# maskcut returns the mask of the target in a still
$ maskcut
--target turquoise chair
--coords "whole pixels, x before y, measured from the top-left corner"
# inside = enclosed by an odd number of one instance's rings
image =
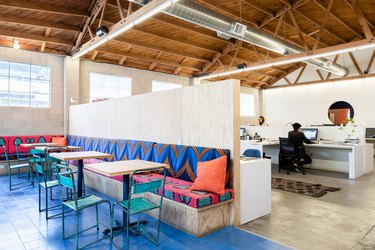
[[[16,189],[29,186],[35,187],[34,186],[33,169],[29,162],[22,163],[18,160],[18,164],[11,164],[9,157],[6,150],[6,148],[3,144],[1,147],[7,163],[8,165],[9,186],[9,191]],[[18,177],[21,178],[20,174],[22,169],[26,169],[28,174],[27,177],[27,181],[19,182],[12,184],[13,175],[13,171],[16,170],[18,171]]]
[[[103,237],[93,242],[86,244],[85,246],[79,247],[79,236],[80,234],[93,228],[96,228],[98,233],[99,229],[98,205],[104,203],[108,203],[109,207],[109,217],[111,217],[112,211],[111,203],[108,201],[94,195],[89,195],[77,198],[78,197],[74,183],[74,175],[70,167],[58,164],[57,165],[57,177],[60,188],[60,192],[62,205],[62,233],[63,239],[67,239],[76,236],[76,249],[82,249],[95,243],[101,240],[108,238],[108,236]],[[95,206],[96,210],[96,225],[90,227],[79,231],[80,210]],[[75,212],[76,221],[76,226],[75,233],[69,236],[65,236],[65,207],[69,208]],[[67,200],[65,198],[63,194],[63,188],[67,188],[72,194],[72,198]]]
[[[60,207],[61,205],[60,204],[55,206],[49,206],[49,199],[53,200],[52,199],[52,189],[59,186],[58,180],[52,180],[46,170],[45,164],[42,164],[42,162],[39,155],[34,154],[33,157],[34,159],[33,164],[35,164],[35,168],[39,185],[38,191],[39,197],[39,212],[41,212],[45,211],[46,213],[46,218],[47,220],[56,216],[61,215],[61,213],[55,214],[51,216],[48,216],[49,211]],[[44,188],[45,192],[45,206],[44,210],[42,207],[41,196],[41,189]],[[48,195],[48,191],[50,191],[50,196]]]
[[[160,229],[160,221],[162,209],[162,205],[164,194],[165,188],[166,172],[167,172],[165,167],[162,167],[158,169],[149,169],[137,171],[134,171],[131,175],[129,179],[129,194],[127,200],[120,201],[113,204],[111,220],[111,228],[113,228],[114,218],[114,208],[117,206],[125,213],[127,217],[126,221],[128,225],[125,225],[127,238],[126,239],[127,249],[129,249],[129,230],[135,228],[137,236],[141,233],[144,233],[147,238],[153,243],[157,246],[159,245]],[[159,209],[157,230],[157,234],[155,238],[140,225],[140,217],[141,213],[155,209]],[[158,171],[159,170],[164,173],[163,177],[158,180],[153,180],[148,182],[142,183],[134,183],[133,177],[135,174],[154,171]],[[133,195],[139,195],[146,192],[151,192],[156,193],[161,189],[161,194],[159,202],[155,203],[148,199],[143,197],[137,197],[133,198]],[[137,223],[133,226],[130,225],[130,215],[138,215]],[[113,231],[111,231],[111,239],[114,245],[118,247],[113,241]]]

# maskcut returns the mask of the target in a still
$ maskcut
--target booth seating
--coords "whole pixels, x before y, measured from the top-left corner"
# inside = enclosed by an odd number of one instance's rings
[[[95,138],[76,136],[68,136],[68,145],[77,146],[81,146],[85,150],[95,150],[111,154],[110,158],[104,160],[109,161],[130,160],[134,159],[149,160],[157,162],[169,164],[171,167],[167,173],[167,180],[165,188],[165,199],[163,205],[162,220],[168,224],[197,237],[201,237],[225,227],[231,224],[230,215],[233,198],[233,190],[226,187],[224,195],[220,195],[208,192],[194,191],[189,190],[196,177],[197,161],[208,161],[219,157],[226,154],[228,159],[227,168],[227,176],[226,183],[228,184],[230,177],[230,150],[191,146],[164,144],[150,142],[130,140]],[[101,176],[97,173],[85,169],[85,184],[96,190],[112,197],[118,200],[122,200],[122,177],[114,177],[112,178]],[[143,182],[151,178],[162,178],[157,172],[149,175],[139,175],[134,178],[138,182]],[[153,200],[158,200],[158,193],[145,193],[146,198]],[[100,160],[86,160],[85,164],[90,163],[103,162]]]

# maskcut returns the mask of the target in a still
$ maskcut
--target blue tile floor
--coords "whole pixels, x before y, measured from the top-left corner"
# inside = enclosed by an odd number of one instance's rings
[[[8,176],[0,176],[0,249],[75,249],[75,239],[62,240],[61,217],[46,220],[44,212],[38,213],[38,185],[37,181],[34,189],[31,186],[9,192],[8,187]],[[180,250],[193,248],[196,250],[203,249],[291,249],[269,240],[233,227],[228,227],[205,237],[201,238],[196,238],[178,230],[162,222],[161,227],[160,246],[156,247],[144,237],[140,236],[130,236],[130,249],[140,249],[144,250],[151,249],[176,249]],[[100,229],[99,234],[95,229],[85,232],[80,238],[80,243],[85,244],[101,237],[101,233],[109,224],[108,205],[104,204],[99,207]],[[95,220],[95,208],[90,208],[84,210],[80,215],[81,226],[85,227],[93,225]],[[107,238],[86,249],[116,249]],[[65,225],[67,233],[70,234],[74,232],[75,223],[74,216],[67,216]],[[144,219],[148,220],[146,228],[154,232],[157,221],[151,217],[144,215]],[[122,246],[126,239],[123,233],[114,238],[116,244]],[[100,196],[111,201],[115,200],[89,189],[86,192]],[[51,204],[59,204],[58,187],[54,193],[54,199]],[[121,219],[121,213],[117,209],[115,217]]]

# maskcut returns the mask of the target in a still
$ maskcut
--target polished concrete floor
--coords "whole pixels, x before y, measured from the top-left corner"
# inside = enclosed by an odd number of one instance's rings
[[[334,187],[341,187],[342,191],[330,193],[320,198],[316,198],[279,190],[272,190],[272,212],[271,214],[241,226],[241,228],[290,246],[297,249],[309,250],[340,249],[375,249],[375,173],[370,174],[361,177],[355,180],[349,180],[347,174],[313,170],[307,170],[307,175],[292,173],[288,176],[285,171],[278,173],[274,165],[272,171],[272,176],[280,176],[286,178],[321,184]]]

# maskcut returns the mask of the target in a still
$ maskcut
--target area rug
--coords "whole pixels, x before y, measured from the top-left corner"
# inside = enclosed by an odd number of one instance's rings
[[[325,186],[321,184],[316,184],[305,182],[277,177],[272,177],[272,188],[282,190],[299,194],[301,194],[318,198],[323,196],[325,195],[329,192],[334,192],[339,191],[342,189],[341,188]]]

